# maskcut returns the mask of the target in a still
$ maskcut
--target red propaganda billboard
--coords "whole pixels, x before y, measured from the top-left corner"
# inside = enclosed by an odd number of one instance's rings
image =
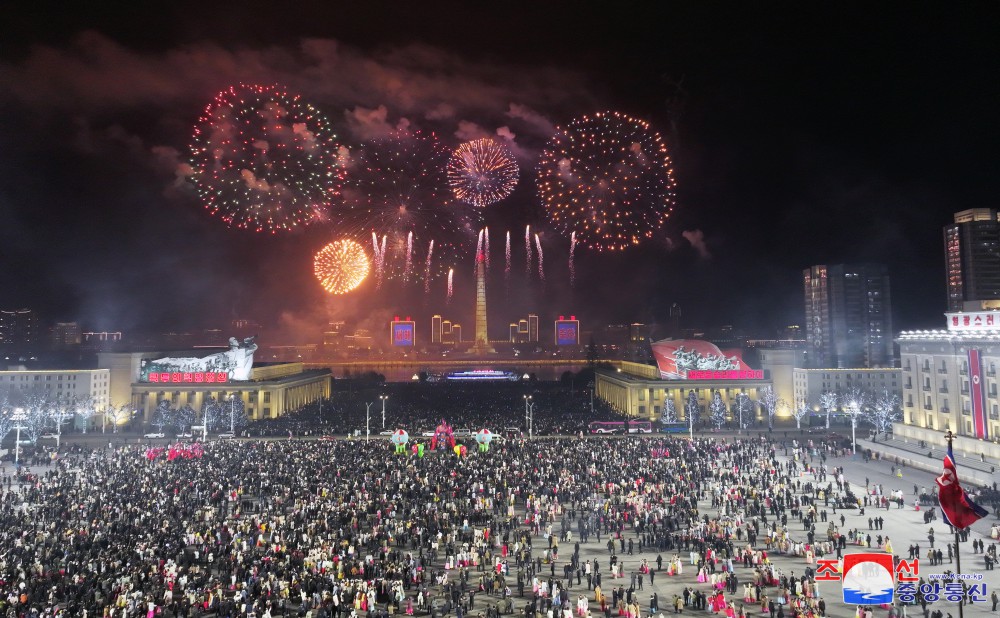
[[[702,340],[679,340],[669,339],[652,343],[651,347],[662,379],[763,379],[763,371],[750,369],[743,361],[741,350],[729,350],[723,351],[713,344]]]

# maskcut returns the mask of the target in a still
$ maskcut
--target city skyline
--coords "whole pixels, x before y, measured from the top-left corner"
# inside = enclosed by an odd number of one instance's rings
[[[214,94],[239,83],[282,84],[324,113],[341,142],[352,147],[404,125],[437,133],[448,147],[488,134],[506,139],[522,170],[512,194],[482,209],[493,242],[488,284],[491,312],[506,329],[505,316],[576,314],[586,323],[632,322],[667,323],[670,305],[679,303],[689,324],[707,328],[727,323],[758,334],[805,322],[800,272],[816,264],[885,263],[892,284],[894,329],[937,327],[946,308],[943,229],[960,210],[991,206],[997,183],[987,162],[1000,125],[992,112],[999,87],[979,77],[997,64],[996,11],[922,6],[902,14],[868,9],[860,21],[849,11],[733,9],[721,16],[710,8],[676,5],[616,14],[555,5],[463,14],[494,26],[473,36],[447,3],[394,9],[391,24],[375,19],[376,7],[331,8],[309,2],[279,17],[251,8],[241,9],[239,27],[227,23],[224,4],[189,13],[182,2],[156,18],[72,9],[56,17],[14,12],[12,41],[0,55],[0,241],[5,247],[0,279],[4,308],[33,307],[47,322],[76,321],[96,331],[183,330],[249,316],[289,334],[346,318],[385,321],[393,314],[447,313],[463,324],[475,324],[467,299],[474,294],[474,252],[470,246],[454,271],[454,303],[446,303],[444,281],[376,284],[372,275],[353,293],[330,297],[311,273],[314,253],[336,238],[329,227],[267,237],[228,227],[205,211],[183,167],[190,159],[191,129]],[[664,138],[676,180],[673,212],[653,238],[623,252],[571,251],[571,238],[548,221],[535,189],[536,165],[554,128],[608,109],[644,120]],[[511,274],[503,270],[505,234],[514,238]],[[506,33],[515,27],[525,35],[515,42]],[[561,25],[569,10],[578,26]],[[748,19],[761,26],[745,33]]]

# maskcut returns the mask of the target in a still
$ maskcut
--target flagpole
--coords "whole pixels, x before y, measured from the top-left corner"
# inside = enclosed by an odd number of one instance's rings
[[[958,606],[959,618],[964,618],[965,586],[964,582],[960,577],[961,573],[960,550],[960,536],[959,529],[953,525],[954,535],[954,548],[956,571],[956,577],[958,577],[958,582],[962,584],[963,588],[963,596]],[[950,429],[946,434],[949,457],[952,453],[952,443],[954,435]]]

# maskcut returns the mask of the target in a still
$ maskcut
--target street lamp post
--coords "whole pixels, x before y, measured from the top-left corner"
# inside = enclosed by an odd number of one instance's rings
[[[588,385],[590,389],[590,409],[592,416],[594,413],[594,406],[593,402],[594,398],[595,382],[591,381]]]
[[[386,426],[386,416],[385,403],[388,398],[388,395],[380,395],[382,406],[382,429],[385,430]]]
[[[229,399],[231,403],[230,428],[230,433],[235,433],[235,394],[230,394]]]
[[[858,408],[859,406],[858,401],[851,401],[848,406],[851,411],[850,415],[851,417],[852,441],[852,454],[856,454],[856,419],[859,412]]]
[[[370,438],[370,408],[375,402],[365,403],[366,407],[366,444]]]
[[[58,451],[61,445],[61,427],[63,419],[64,413],[64,409],[60,408],[57,408],[56,413],[56,438],[57,442],[56,445]]]
[[[535,404],[532,400],[534,396],[530,395],[523,395],[525,403],[525,416],[530,440],[533,436],[533,408]]]
[[[19,462],[19,457],[21,444],[20,433],[22,429],[26,429],[20,424],[27,418],[24,410],[20,408],[15,408],[12,418],[17,424],[14,428],[16,431],[15,458],[15,467],[17,467]]]

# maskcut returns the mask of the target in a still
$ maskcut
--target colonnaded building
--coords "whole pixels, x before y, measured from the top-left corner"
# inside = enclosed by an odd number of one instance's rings
[[[710,405],[717,392],[726,406],[729,420],[736,421],[739,415],[735,402],[738,395],[743,392],[754,402],[758,401],[760,390],[773,384],[771,378],[762,370],[749,368],[744,362],[739,351],[723,351],[709,342],[698,340],[664,340],[650,344],[657,365],[623,362],[616,369],[597,369],[595,377],[595,395],[609,404],[613,409],[630,416],[660,421],[666,406],[672,402],[677,420],[687,420],[686,404],[693,392],[699,405],[701,418],[706,420]],[[751,411],[744,411],[744,423],[748,424],[751,416],[759,421],[766,421],[759,405],[753,405]],[[788,416],[791,409],[778,409],[779,416]]]
[[[236,400],[241,401],[249,420],[272,419],[331,395],[331,375],[329,369],[306,369],[302,363],[253,364],[253,352],[256,348],[251,339],[242,343],[231,340],[231,350],[201,358],[187,357],[164,357],[162,352],[120,353],[99,353],[98,365],[110,373],[110,399],[113,405],[128,401],[144,423],[149,423],[158,404],[165,401],[175,410],[187,406],[200,412],[204,404],[213,399],[223,405]]]

